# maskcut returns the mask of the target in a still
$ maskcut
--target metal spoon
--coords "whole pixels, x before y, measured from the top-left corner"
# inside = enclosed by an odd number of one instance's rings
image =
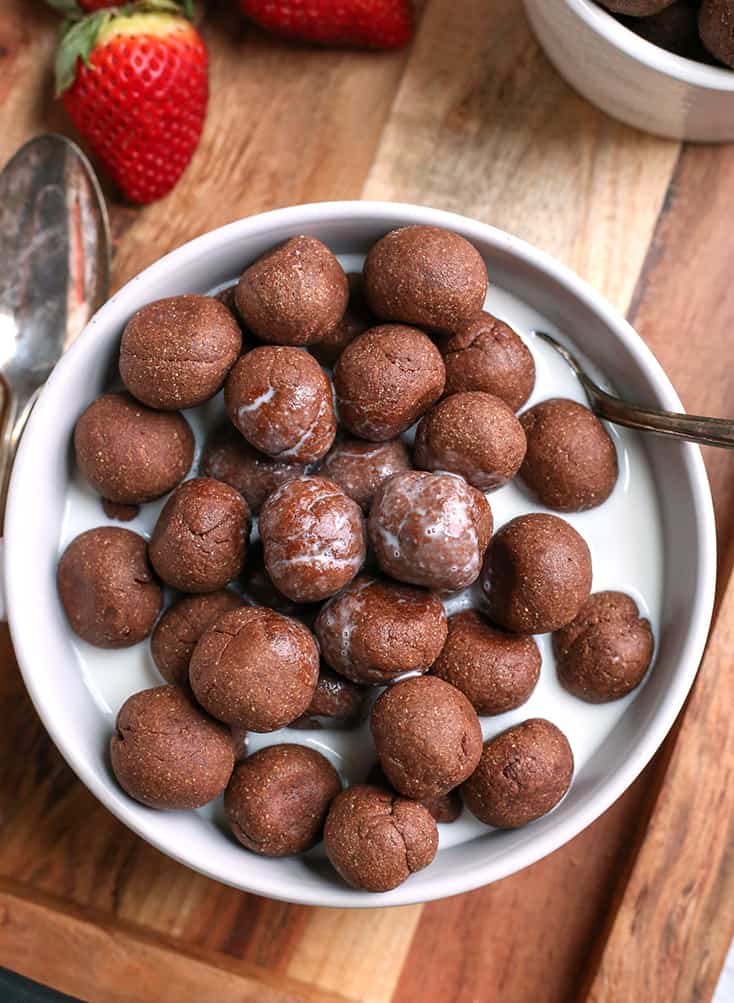
[[[36,397],[62,354],[109,295],[109,227],[104,198],[90,163],[78,147],[64,136],[48,134],[37,137],[20,148],[0,174],[0,377],[4,385],[5,397],[0,440],[0,521],[3,515],[10,473],[18,442]]]
[[[535,331],[536,336],[548,343],[569,363],[582,384],[592,411],[598,416],[616,424],[630,428],[678,438],[693,442],[717,447],[734,448],[734,420],[690,415],[634,405],[604,391],[588,376],[575,356],[552,336],[544,332]]]

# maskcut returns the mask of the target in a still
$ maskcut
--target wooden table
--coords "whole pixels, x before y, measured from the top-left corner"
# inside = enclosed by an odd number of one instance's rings
[[[476,892],[430,905],[360,912],[294,907],[239,893],[190,872],[141,842],[95,801],[66,766],[46,735],[24,691],[6,631],[2,635],[0,768],[0,964],[83,998],[108,1001],[363,1001],[561,1003],[574,1000],[688,1003],[710,999],[734,926],[734,690],[730,678],[734,644],[734,584],[728,585],[734,554],[734,463],[729,453],[709,451],[706,457],[716,503],[720,548],[719,616],[697,684],[675,733],[642,777],[607,814],[563,849],[518,875]],[[205,230],[260,210],[305,201],[364,197],[422,203],[465,213],[507,229],[557,255],[625,311],[672,377],[689,410],[734,415],[734,295],[730,252],[734,148],[686,146],[651,138],[615,123],[577,97],[554,73],[531,36],[517,0],[427,0],[412,49],[391,55],[319,51],[279,44],[244,24],[225,1],[209,4],[203,30],[211,51],[211,107],[201,147],[173,197],[144,210],[112,206],[115,286],[168,250]],[[4,0],[0,8],[0,163],[28,136],[48,128],[68,130],[62,111],[51,102],[50,60],[55,22],[38,1]]]

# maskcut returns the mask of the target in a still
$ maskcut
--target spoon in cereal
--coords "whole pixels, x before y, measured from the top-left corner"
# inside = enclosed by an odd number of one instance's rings
[[[734,420],[691,415],[635,405],[625,401],[603,390],[589,377],[578,360],[566,346],[561,344],[556,338],[545,332],[535,331],[535,335],[553,347],[572,368],[582,385],[591,409],[598,417],[619,425],[633,429],[673,437],[700,444],[724,448],[734,448]]]

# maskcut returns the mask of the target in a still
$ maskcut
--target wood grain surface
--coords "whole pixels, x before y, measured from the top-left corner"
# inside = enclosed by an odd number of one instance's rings
[[[42,729],[22,686],[6,631],[0,631],[0,877],[0,963],[89,999],[307,1000],[343,998],[371,1003],[472,1003],[498,997],[510,1003],[565,1003],[588,988],[593,1000],[708,1000],[733,918],[716,895],[734,897],[730,830],[685,838],[689,814],[716,802],[716,816],[734,808],[724,749],[731,750],[733,714],[718,689],[731,650],[734,598],[726,594],[717,633],[679,735],[607,814],[555,855],[487,889],[427,906],[362,912],[295,907],[240,893],[192,873],[141,842],[95,801],[68,769]],[[216,225],[262,210],[301,201],[363,197],[410,201],[456,210],[510,230],[560,257],[630,316],[665,366],[688,408],[734,415],[730,336],[734,300],[728,269],[734,154],[731,149],[691,148],[644,136],[607,118],[580,99],[556,75],[530,35],[516,0],[427,0],[412,48],[396,54],[328,52],[276,42],[243,22],[225,0],[208,4],[203,29],[211,53],[212,100],[202,145],[173,197],[141,211],[112,202],[115,286],[176,245]],[[0,5],[0,164],[30,135],[49,128],[69,131],[59,108],[51,105],[49,63],[55,20],[37,0],[4,0]],[[712,452],[706,457],[714,486],[724,581],[734,560],[731,455]],[[72,984],[64,960],[92,952],[99,963],[91,982]],[[720,915],[715,943],[707,932],[717,903]],[[161,971],[160,983],[146,983],[143,968]],[[624,963],[632,939],[636,965]],[[677,778],[657,795],[662,776]]]

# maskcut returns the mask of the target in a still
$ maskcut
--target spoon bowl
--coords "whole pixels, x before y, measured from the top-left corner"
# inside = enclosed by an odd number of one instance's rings
[[[8,265],[0,271],[0,371],[6,395],[0,446],[0,512],[4,504],[8,478],[17,443],[36,396],[65,350],[109,296],[109,225],[104,199],[93,169],[80,149],[64,136],[47,134],[34,138],[17,151],[0,174],[0,259]]]

